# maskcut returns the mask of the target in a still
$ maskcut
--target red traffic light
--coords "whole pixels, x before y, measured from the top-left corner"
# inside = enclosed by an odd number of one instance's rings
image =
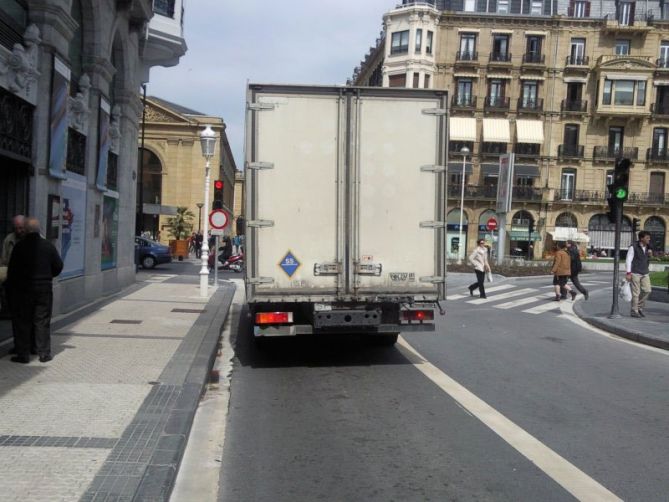
[[[217,190],[223,190],[224,184],[222,180],[215,180],[214,183],[214,189]]]

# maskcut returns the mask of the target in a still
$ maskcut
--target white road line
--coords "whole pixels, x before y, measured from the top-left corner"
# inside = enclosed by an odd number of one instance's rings
[[[513,301],[508,302],[501,304],[493,306],[499,309],[509,309],[543,300],[545,301],[548,298],[553,296],[552,292],[541,296],[536,296],[525,298],[520,299]]]
[[[495,295],[477,299],[466,302],[466,303],[478,305],[493,302],[504,299],[524,295],[530,293],[536,292],[536,290],[531,288],[523,288],[525,289],[516,290],[505,293]]]
[[[540,314],[555,309],[559,309],[559,303],[553,300],[549,300],[545,304],[537,306],[527,310],[523,310],[523,312],[531,314]]]
[[[468,297],[469,296],[471,296],[467,294],[456,294],[452,295],[447,295],[446,300],[456,300]]]
[[[598,501],[622,501],[617,496],[513,422],[429,362],[400,336],[397,348],[412,362],[414,367],[422,373],[469,412],[566,490],[579,500]]]
[[[514,285],[508,284],[505,284],[497,286],[492,286],[489,288],[486,287],[486,292],[491,292],[505,290],[515,287]],[[469,297],[469,294],[453,294],[446,297],[447,300],[456,300]]]

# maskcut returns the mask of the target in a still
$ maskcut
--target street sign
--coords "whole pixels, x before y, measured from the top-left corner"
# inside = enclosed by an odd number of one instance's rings
[[[213,230],[221,230],[227,227],[229,222],[229,218],[227,212],[221,209],[217,209],[211,211],[209,215],[209,222]]]
[[[210,235],[219,236],[223,236],[224,234],[224,230],[222,229],[213,229],[213,228],[209,231]]]
[[[494,218],[492,217],[488,219],[486,225],[487,230],[492,231],[496,230],[497,228],[497,220]]]

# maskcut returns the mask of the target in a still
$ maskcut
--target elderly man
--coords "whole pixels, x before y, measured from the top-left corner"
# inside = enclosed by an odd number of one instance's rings
[[[26,236],[15,245],[9,264],[6,284],[8,292],[13,297],[12,304],[16,307],[13,313],[16,337],[15,342],[16,355],[10,361],[24,364],[30,362],[31,336],[34,334],[36,348],[40,362],[46,362],[51,360],[50,326],[52,306],[52,279],[60,274],[63,267],[63,263],[55,247],[48,241],[40,236],[39,220],[29,217],[26,221]]]
[[[25,233],[25,217],[22,215],[18,215],[13,218],[13,225],[14,231],[6,236],[3,242],[0,257],[0,266],[7,266],[9,262],[13,248],[18,241],[22,239]]]

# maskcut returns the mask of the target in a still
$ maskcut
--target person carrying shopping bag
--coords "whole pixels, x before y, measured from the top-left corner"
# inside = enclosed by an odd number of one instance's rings
[[[488,260],[488,250],[483,239],[479,239],[477,246],[473,252],[468,257],[469,264],[474,267],[477,281],[468,287],[470,296],[473,296],[473,292],[477,287],[479,290],[480,298],[486,298],[484,284],[486,272],[490,273],[491,271]]]

